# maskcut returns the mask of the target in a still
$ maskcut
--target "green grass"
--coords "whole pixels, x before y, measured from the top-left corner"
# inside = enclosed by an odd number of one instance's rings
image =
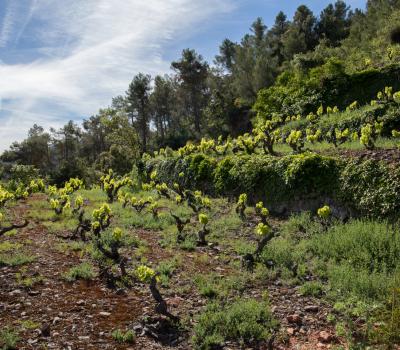
[[[242,221],[232,208],[226,212],[221,213],[217,212],[212,218],[211,216],[210,225],[211,232],[210,239],[220,241],[218,240],[223,240],[219,243],[224,243],[223,239],[230,237],[235,237],[239,228],[243,225]],[[222,209],[226,209],[227,203],[224,203]]]
[[[50,233],[58,233],[66,230],[73,231],[77,227],[78,221],[75,217],[73,217],[70,210],[68,210],[59,215],[58,215],[52,210],[48,201],[44,200],[42,201],[31,201],[30,204],[31,207],[27,214],[27,218],[35,221],[39,221],[47,228]]]
[[[81,241],[71,241],[69,242],[62,242],[56,245],[56,249],[60,252],[65,253],[72,252],[76,252],[82,253],[81,255],[89,250],[89,244]]]
[[[273,239],[267,246],[262,255],[263,262],[273,261],[275,271],[279,271],[281,280],[286,280],[298,284],[307,273],[317,277],[315,281],[303,283],[300,288],[300,294],[311,297],[322,297],[334,305],[341,318],[338,327],[345,333],[350,335],[357,330],[351,320],[355,316],[373,324],[382,324],[373,332],[368,332],[363,335],[364,339],[372,341],[378,331],[385,332],[380,338],[395,339],[390,325],[400,321],[400,317],[391,315],[397,315],[396,307],[400,310],[400,301],[387,308],[387,302],[400,285],[400,231],[385,222],[369,220],[353,220],[347,223],[334,222],[326,231],[309,214],[304,213],[292,217],[280,226],[281,235]],[[355,340],[350,336],[349,341]]]
[[[334,226],[324,234],[313,238],[310,243],[310,250],[321,259],[326,262],[326,274],[329,279],[332,291],[342,295],[355,295],[360,298],[365,298],[373,300],[384,300],[394,286],[393,281],[396,275],[400,274],[400,232],[383,222],[360,220],[354,220],[349,223]]]
[[[300,288],[300,293],[305,296],[319,297],[322,296],[324,289],[324,287],[322,283],[318,281],[310,281],[312,282],[307,282],[303,284]]]
[[[207,277],[203,275],[198,275],[194,277],[194,281],[198,290],[199,294],[204,297],[210,298],[214,298],[218,296],[219,295],[218,286],[214,279],[214,278]]]
[[[95,207],[99,207],[102,203],[107,202],[108,198],[104,191],[103,191],[99,188],[96,189],[82,190],[77,191],[77,195],[80,195],[89,203],[85,203],[85,206],[89,206],[95,208]]]
[[[78,224],[78,220],[67,213],[63,214],[62,213],[62,218],[58,218],[54,221],[50,220],[51,221],[44,221],[42,222],[44,226],[48,229],[49,233],[53,233],[53,234],[62,232],[63,231],[68,231],[73,232],[76,228]]]
[[[191,234],[192,235],[187,236],[184,242],[180,243],[179,246],[182,250],[189,251],[195,251],[197,246],[197,238],[195,235]]]
[[[23,267],[20,271],[16,273],[16,283],[21,286],[27,288],[32,288],[34,285],[42,283],[44,280],[43,276],[39,274],[35,275],[29,275],[27,267]]]
[[[50,206],[50,203],[45,200],[42,200],[38,201],[30,201],[30,208],[27,213],[27,219],[30,219],[40,221],[47,221],[54,220],[56,219],[56,215]]]
[[[17,235],[18,234],[18,230],[16,229],[12,229],[14,230],[9,231],[4,234],[4,237],[13,237]],[[29,224],[28,227],[29,229]]]
[[[199,274],[194,277],[194,282],[198,290],[199,294],[205,297],[212,299],[216,298],[221,299],[225,299],[230,296],[239,295],[247,289],[251,284],[252,276],[246,272],[239,272],[222,277],[220,274],[212,273],[206,275],[204,274]]]
[[[12,350],[17,349],[17,343],[19,342],[20,338],[17,332],[14,330],[10,328],[7,327],[0,330],[0,346],[2,346],[2,350]]]
[[[254,253],[256,246],[255,242],[250,242],[244,239],[232,238],[230,239],[225,241],[226,243],[230,245],[234,252],[235,252],[239,255],[242,256],[249,253]]]
[[[291,215],[288,219],[282,223],[279,229],[280,235],[285,238],[297,241],[301,240],[299,239],[309,238],[315,234],[318,234],[322,229],[321,224],[315,220],[310,212],[301,212],[303,213],[295,214]]]
[[[20,252],[14,252],[16,253],[12,253],[0,254],[0,267],[3,266],[18,266],[28,264],[36,260],[36,257],[30,255],[26,253]]]
[[[124,332],[119,329],[117,329],[112,332],[112,336],[115,341],[119,343],[127,343],[131,344],[135,342],[136,337],[135,333],[131,330]]]
[[[387,224],[373,221],[360,220],[356,220],[347,224],[339,225],[332,227],[325,235],[318,237],[314,237],[313,244],[313,249],[316,254],[325,258],[338,262],[346,261],[355,268],[365,269],[371,272],[380,271],[393,272],[400,264],[400,232]]]
[[[87,262],[84,262],[80,264],[69,269],[63,276],[67,281],[72,282],[80,279],[85,280],[91,280],[95,279],[97,275],[94,269],[94,268],[91,264]]]
[[[29,320],[22,320],[21,319],[20,324],[23,329],[29,330],[32,330],[40,328],[40,323],[34,321],[27,319]]]
[[[183,262],[181,257],[177,254],[175,257],[165,261],[160,262],[157,268],[157,272],[158,271],[160,275],[159,276],[161,281],[161,285],[164,287],[168,287],[170,279],[173,275],[176,270],[177,269],[181,266]]]
[[[12,251],[21,249],[24,246],[20,243],[15,243],[7,241],[3,241],[5,242],[0,242],[0,254],[3,253]]]
[[[272,330],[276,327],[276,323],[273,318],[267,303],[253,300],[239,299],[225,306],[215,303],[209,304],[203,312],[197,317],[197,323],[194,328],[194,335],[192,342],[195,349],[204,350],[210,350],[222,345],[226,341],[232,340],[244,345],[248,345],[260,341],[266,341],[272,336]]]
[[[195,349],[210,349],[227,341],[237,342],[243,347],[257,347],[258,340],[267,340],[276,324],[272,317],[267,303],[246,298],[253,291],[277,279],[285,284],[299,286],[298,292],[309,298],[321,298],[335,307],[333,321],[344,334],[352,334],[353,330],[350,321],[354,318],[383,325],[381,329],[389,334],[393,324],[397,324],[396,317],[391,317],[390,304],[391,293],[400,285],[400,232],[384,222],[369,220],[352,220],[345,224],[332,220],[328,228],[324,227],[317,218],[308,212],[293,215],[286,220],[274,220],[278,233],[267,245],[255,265],[254,273],[242,269],[240,256],[254,252],[256,245],[254,208],[247,208],[248,219],[242,221],[234,211],[234,205],[225,198],[212,199],[212,208],[208,211],[210,233],[207,240],[218,245],[218,252],[210,247],[198,248],[196,244],[196,234],[199,227],[196,214],[186,205],[177,205],[174,201],[163,198],[157,200],[162,208],[161,217],[156,219],[146,210],[139,214],[133,208],[124,208],[117,201],[111,205],[113,215],[110,227],[102,233],[102,240],[106,247],[116,226],[124,230],[122,253],[131,259],[133,267],[140,262],[155,267],[151,254],[146,255],[149,244],[145,234],[142,242],[135,232],[148,234],[152,241],[160,236],[159,245],[174,256],[159,262],[156,269],[159,273],[162,289],[168,296],[195,293],[207,299],[208,304],[198,316],[194,330],[193,345]],[[32,201],[31,216],[42,222],[51,233],[76,228],[76,219],[66,212],[56,220],[46,201]],[[35,258],[25,253],[29,242],[11,242],[5,241],[0,244],[0,265],[15,266],[31,262]],[[76,252],[81,257],[99,259],[93,244],[77,241],[68,241],[57,243],[56,249],[62,253]],[[69,269],[63,276],[68,282],[80,279],[91,280],[97,277],[95,269],[88,261]],[[86,216],[90,217],[93,210],[108,200],[106,196],[100,189],[78,191],[85,199]],[[192,222],[185,227],[186,240],[180,244],[176,243],[177,230],[174,219],[168,214],[170,209],[182,218],[191,218]],[[27,269],[22,269],[16,279],[18,284],[29,287],[38,282],[30,276]],[[134,334],[117,329],[111,334],[116,341],[122,343],[134,341]],[[187,251],[196,251],[190,255],[196,270],[186,270],[185,262]],[[134,194],[137,198],[158,197],[156,193],[140,191]],[[382,339],[394,339],[392,335],[386,336],[382,335]],[[21,325],[23,329],[29,329],[30,325]],[[323,144],[327,151],[332,146]],[[350,143],[348,147],[359,147]],[[396,305],[393,313],[397,316]]]
[[[353,220],[346,224],[336,223],[325,232],[317,223],[313,224],[311,218],[307,218],[304,213],[282,224],[282,235],[272,240],[265,249],[262,255],[264,261],[272,260],[278,268],[285,268],[290,269],[295,266],[297,274],[299,274],[299,266],[306,266],[306,270],[323,278],[328,278],[330,293],[338,296],[354,295],[360,298],[375,300],[384,300],[393,286],[394,276],[400,273],[400,235],[398,229],[394,229],[384,222],[361,220]]]

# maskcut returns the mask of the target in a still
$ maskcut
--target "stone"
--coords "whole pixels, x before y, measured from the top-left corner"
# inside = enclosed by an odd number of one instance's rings
[[[108,312],[103,311],[98,314],[101,316],[110,316],[111,314],[112,313]]]
[[[53,320],[53,325],[56,324],[56,323],[61,321],[61,318],[56,316]]]
[[[45,324],[42,325],[41,330],[41,335],[44,337],[49,337],[51,333],[51,329],[50,324],[45,323]]]
[[[12,291],[9,293],[12,297],[14,295],[18,295],[22,293],[22,291],[18,289]]]
[[[294,328],[290,327],[288,329],[287,327],[287,332],[289,336],[294,336],[296,332],[296,330]]]
[[[28,291],[28,295],[33,296],[37,296],[41,294],[40,291],[30,290]]]
[[[314,312],[312,313],[318,312],[319,308],[317,305],[309,305],[305,307],[304,310],[306,312]]]
[[[318,340],[323,343],[329,343],[331,342],[333,338],[331,334],[326,331],[321,331],[318,336]]]
[[[177,306],[178,308],[179,304],[185,299],[183,299],[179,297],[175,297],[167,300],[167,304],[171,306],[176,308]]]
[[[138,324],[137,324],[133,326],[133,331],[135,331],[137,333],[141,333],[143,329],[142,325]]]
[[[298,325],[302,323],[302,321],[301,317],[297,314],[295,314],[287,316],[287,321],[292,324],[298,324]]]

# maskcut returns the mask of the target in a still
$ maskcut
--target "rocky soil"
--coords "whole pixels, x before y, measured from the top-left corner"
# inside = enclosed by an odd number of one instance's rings
[[[68,350],[89,349],[190,349],[190,328],[178,329],[156,315],[153,309],[154,303],[145,285],[135,285],[132,289],[109,290],[101,280],[66,282],[62,276],[69,268],[78,264],[84,259],[79,253],[71,251],[60,251],[57,245],[65,240],[51,233],[39,222],[31,222],[28,227],[19,230],[16,235],[9,237],[1,237],[0,241],[24,242],[25,253],[36,257],[35,261],[27,265],[26,274],[33,278],[40,276],[42,281],[29,288],[19,285],[15,275],[22,268],[0,266],[0,330],[9,327],[20,330],[20,339],[17,349],[64,349]],[[336,336],[333,325],[327,323],[327,315],[332,311],[328,305],[317,299],[302,296],[297,287],[287,287],[279,279],[248,288],[244,294],[258,299],[267,291],[269,295],[273,314],[280,323],[280,329],[273,344],[273,349],[328,349],[345,342]],[[190,280],[194,273],[200,271],[215,272],[223,278],[230,273],[230,268],[226,263],[226,257],[220,258],[221,253],[218,247],[208,247],[192,252],[181,252],[184,263],[175,273],[170,288],[162,290],[172,313],[185,320],[186,325],[193,325],[195,315],[201,311],[207,301],[199,295]],[[153,262],[172,257],[174,252],[161,248],[159,233],[137,230],[132,231],[148,244],[146,258]],[[116,329],[133,329],[137,337],[133,344],[117,344],[111,335],[112,331]],[[16,218],[23,218],[30,205],[33,198],[13,209]],[[239,345],[227,342],[223,349],[240,349]],[[152,321],[149,326],[142,323],[146,316]],[[267,344],[263,344],[258,349],[268,349]],[[207,259],[201,259],[201,255],[207,255]],[[238,259],[233,256],[227,258]]]

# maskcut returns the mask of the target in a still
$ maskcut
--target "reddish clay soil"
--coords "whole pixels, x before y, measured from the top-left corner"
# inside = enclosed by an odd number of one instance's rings
[[[0,330],[7,326],[16,329],[21,329],[21,321],[32,321],[40,325],[37,329],[21,330],[18,349],[183,349],[191,349],[190,340],[190,331],[179,330],[165,325],[165,321],[156,316],[153,309],[154,304],[146,285],[136,285],[130,289],[118,290],[107,289],[104,283],[99,279],[89,282],[79,281],[72,283],[64,281],[62,274],[85,259],[73,252],[62,252],[56,248],[63,239],[52,234],[38,222],[31,222],[29,226],[19,230],[18,234],[11,237],[1,237],[0,241],[25,242],[27,254],[36,256],[36,260],[28,265],[27,274],[34,276],[41,275],[44,281],[29,288],[20,287],[16,280],[16,274],[22,267],[0,267]],[[272,349],[327,349],[344,342],[335,335],[334,327],[326,322],[326,317],[332,310],[320,300],[301,296],[297,287],[289,287],[282,285],[279,280],[272,282],[261,282],[256,286],[250,286],[244,291],[245,296],[260,298],[264,292],[268,291],[274,316],[279,320],[281,327]],[[185,320],[190,329],[194,322],[194,316],[199,313],[207,301],[199,295],[191,280],[196,272],[214,272],[222,278],[233,268],[226,262],[226,256],[222,259],[220,249],[207,247],[191,252],[179,251],[184,264],[175,271],[170,283],[171,288],[161,290],[169,305],[172,313]],[[145,256],[151,262],[156,262],[173,257],[173,252],[163,249],[160,245],[160,233],[141,230],[131,231],[147,242],[148,248]],[[112,339],[111,332],[118,328],[123,330],[132,329],[137,333],[135,344],[118,344]],[[141,321],[145,315],[157,320],[161,330],[159,334],[142,326]],[[16,217],[23,219],[32,198],[26,203],[21,203],[13,210]],[[238,345],[227,342],[223,349],[241,349]],[[262,344],[256,349],[268,349],[267,344]],[[239,259],[236,255],[229,259]]]

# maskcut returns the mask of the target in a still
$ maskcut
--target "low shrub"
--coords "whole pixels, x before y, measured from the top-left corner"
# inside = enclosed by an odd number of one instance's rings
[[[1,345],[3,350],[12,350],[17,349],[17,343],[19,342],[20,338],[16,331],[7,327],[1,330],[0,331],[0,347]]]
[[[400,209],[400,167],[393,168],[388,166],[382,162],[371,160],[362,161],[358,160],[349,160],[340,175],[340,195],[342,202],[352,207],[362,214],[372,217],[398,217]]]
[[[300,288],[300,293],[305,296],[319,297],[323,294],[324,288],[324,287],[321,282],[317,281],[311,281],[303,284]]]
[[[314,236],[310,241],[309,247],[314,254],[327,263],[327,272],[331,290],[343,296],[351,294],[364,298],[384,300],[393,286],[393,278],[400,265],[400,235],[398,230],[383,222],[355,220],[345,224],[337,225],[332,227],[324,234]]]
[[[87,280],[91,280],[95,278],[97,274],[94,270],[93,266],[89,263],[85,262],[81,264],[71,268],[65,273],[64,277],[66,280],[71,282],[80,279]]]
[[[239,299],[225,306],[214,303],[210,304],[206,308],[199,316],[197,320],[198,321],[194,329],[194,336],[192,340],[195,349],[208,350],[220,345],[225,341],[238,341],[242,344],[249,345],[255,345],[261,341],[267,342],[271,338],[273,331],[277,324],[274,319],[267,303],[254,300]]]

